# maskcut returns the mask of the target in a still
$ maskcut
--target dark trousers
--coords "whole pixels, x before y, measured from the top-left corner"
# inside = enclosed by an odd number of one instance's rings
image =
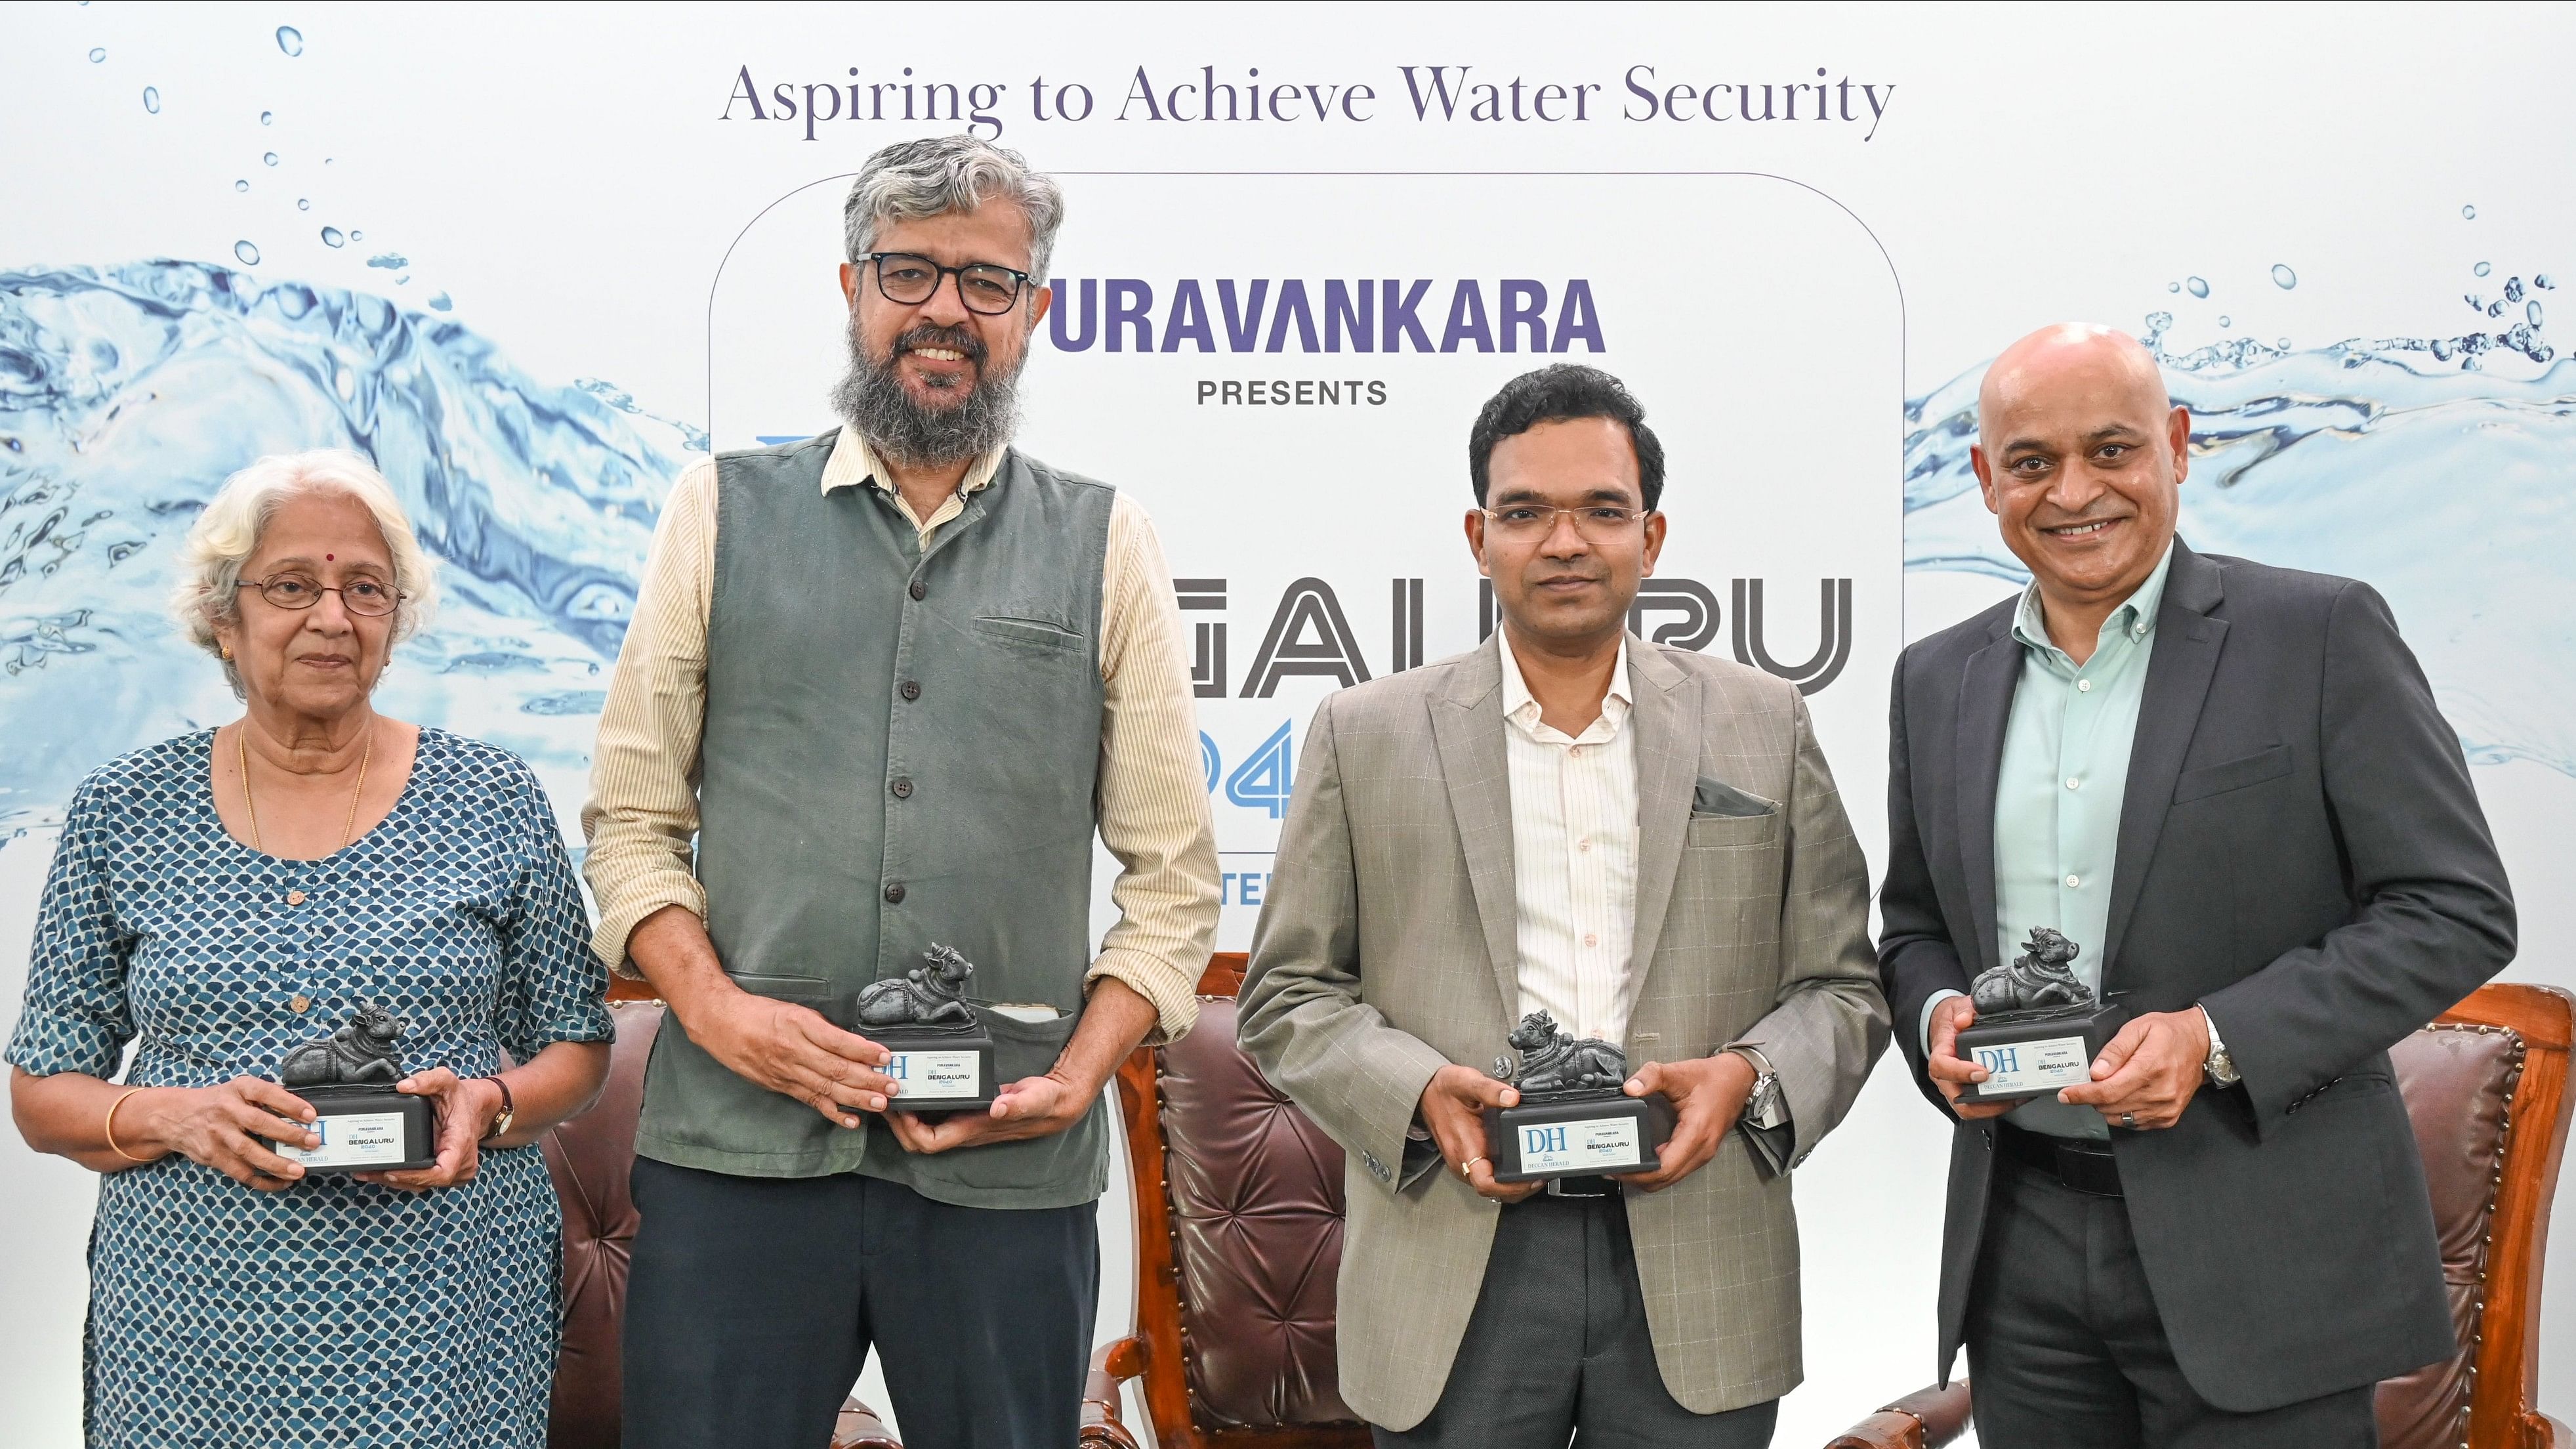
[[[894,1416],[908,1449],[1008,1449],[1075,1442],[1098,1293],[1097,1204],[1038,1210],[977,1209],[938,1203],[903,1186],[855,1174],[809,1179],[750,1178],[637,1159],[630,1183],[642,1220],[633,1248],[623,1338],[623,1444],[629,1449],[826,1449],[838,1410],[873,1347],[880,1356]]]
[[[1655,1360],[1621,1197],[1561,1198],[1543,1194],[1503,1208],[1478,1299],[1440,1400],[1425,1421],[1408,1431],[1373,1430],[1379,1449],[1564,1449],[1570,1441],[1591,1449],[1760,1449],[1771,1442],[1777,1401],[1710,1415],[1693,1414],[1670,1397]]]
[[[2377,1442],[2372,1385],[2261,1412],[2236,1414],[2208,1404],[2184,1381],[2150,1292],[2122,1198],[2082,1194],[2015,1162],[2000,1160],[1964,1331],[1980,1449],[2048,1449],[2075,1444],[2100,1449],[2153,1445],[2161,1449],[2373,1449]]]

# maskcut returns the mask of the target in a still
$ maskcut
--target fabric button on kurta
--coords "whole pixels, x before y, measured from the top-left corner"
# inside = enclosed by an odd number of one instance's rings
[[[310,997],[299,993],[291,998],[289,1002],[290,1009],[300,1014],[308,1011],[312,1003]]]
[[[290,890],[286,896],[286,901],[291,906],[299,906],[304,903],[307,898],[305,893],[300,890]]]
[[[904,886],[900,883],[889,883],[883,889],[883,899],[890,904],[900,904],[905,897],[906,891]]]

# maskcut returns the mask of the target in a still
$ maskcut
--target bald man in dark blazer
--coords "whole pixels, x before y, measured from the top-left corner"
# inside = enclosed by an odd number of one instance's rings
[[[1926,1094],[1956,1121],[1939,1305],[1941,1375],[1968,1349],[1981,1445],[2372,1445],[2374,1384],[2456,1352],[2427,1193],[2387,1049],[2509,964],[2516,944],[2513,900],[2458,743],[2384,601],[2365,583],[2196,553],[2174,534],[2190,426],[2137,341],[2106,329],[2064,326],[2024,339],[1992,365],[1980,401],[1979,478],[2007,543],[2033,570],[2030,590],[1905,650],[1893,685],[1890,855],[1879,960],[1899,1039]],[[1956,1052],[1971,981],[2038,925],[2062,930],[2083,947],[2073,971],[2132,1014],[2081,1084],[2012,1109],[1957,1100],[1984,1073]]]

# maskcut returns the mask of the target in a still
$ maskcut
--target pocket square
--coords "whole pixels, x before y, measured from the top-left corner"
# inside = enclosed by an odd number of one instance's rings
[[[1777,804],[1718,780],[1703,777],[1696,782],[1692,804],[1692,813],[1696,815],[1726,817],[1757,817],[1773,813],[1779,808]]]

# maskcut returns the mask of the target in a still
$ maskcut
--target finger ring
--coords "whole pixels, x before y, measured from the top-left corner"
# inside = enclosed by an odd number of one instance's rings
[[[2125,1128],[2136,1129],[2138,1125],[2134,1114],[2124,1112],[2121,1116],[2121,1123]]]
[[[1460,1169],[1462,1177],[1471,1177],[1474,1166],[1481,1163],[1489,1163],[1491,1159],[1482,1156],[1469,1159]]]

